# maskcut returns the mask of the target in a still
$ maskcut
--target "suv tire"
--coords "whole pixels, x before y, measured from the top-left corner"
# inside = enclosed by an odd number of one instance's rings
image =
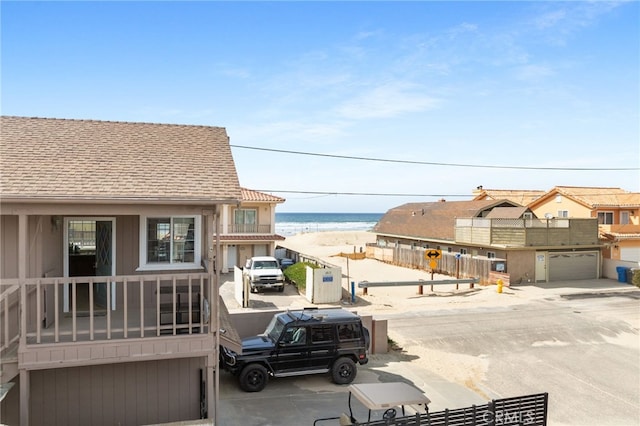
[[[334,383],[339,384],[348,384],[352,382],[356,377],[357,371],[356,365],[352,359],[345,357],[343,357],[336,360],[333,365],[331,374]]]
[[[259,364],[248,364],[242,371],[239,377],[239,383],[242,390],[248,392],[258,392],[264,389],[268,381],[268,373],[266,368]]]

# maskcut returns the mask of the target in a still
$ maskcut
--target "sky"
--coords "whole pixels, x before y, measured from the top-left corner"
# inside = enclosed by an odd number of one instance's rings
[[[548,190],[556,186],[617,187],[640,193],[640,2],[525,1],[261,2],[22,2],[1,1],[1,111],[3,115],[220,126],[227,129],[241,186],[286,198],[278,212],[384,212],[403,203],[472,199],[474,188]]]

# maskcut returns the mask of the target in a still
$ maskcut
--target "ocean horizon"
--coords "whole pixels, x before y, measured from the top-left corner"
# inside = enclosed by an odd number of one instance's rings
[[[307,232],[344,231],[370,231],[383,215],[383,213],[275,213],[275,229],[277,234],[284,236],[289,236]]]

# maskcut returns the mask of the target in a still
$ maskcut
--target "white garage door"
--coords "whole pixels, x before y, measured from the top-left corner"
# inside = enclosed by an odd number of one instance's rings
[[[640,262],[640,247],[622,247],[621,249],[620,256],[620,260],[636,262]]]
[[[549,252],[549,281],[573,280],[586,279],[594,279],[598,278],[598,269],[599,259],[598,252],[592,251],[584,251],[580,252]]]

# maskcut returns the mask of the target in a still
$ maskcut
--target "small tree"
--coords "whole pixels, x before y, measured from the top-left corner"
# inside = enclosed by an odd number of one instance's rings
[[[632,279],[632,283],[638,287],[640,287],[640,269],[635,269],[633,272]]]
[[[304,293],[306,288],[306,266],[316,269],[318,266],[312,263],[306,262],[300,262],[286,268],[284,271],[284,274],[289,281],[293,283],[297,287],[299,291]]]

